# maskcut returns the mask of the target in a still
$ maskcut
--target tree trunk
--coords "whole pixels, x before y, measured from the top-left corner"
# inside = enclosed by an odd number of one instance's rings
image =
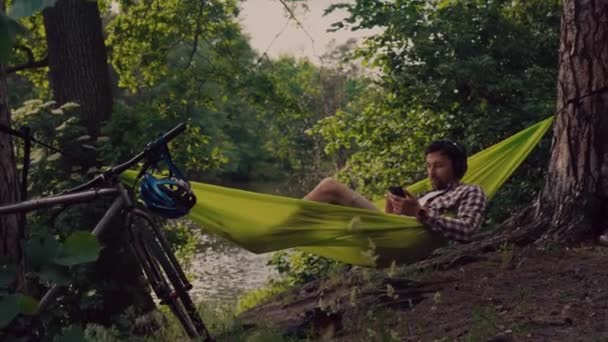
[[[102,25],[97,2],[85,0],[60,0],[52,7],[48,8],[43,11],[48,49],[51,85],[55,101],[60,104],[72,101],[79,104],[81,117],[91,136],[98,136],[100,124],[110,118],[112,107],[112,98],[107,55],[102,32]]]
[[[409,269],[449,268],[462,263],[472,262],[479,253],[495,250],[502,244],[511,243],[521,246],[533,244],[543,247],[569,244],[592,239],[608,228],[608,48],[608,26],[606,22],[608,15],[608,2],[601,0],[563,0],[559,65],[557,105],[550,162],[544,188],[536,202],[526,210],[508,220],[495,230],[479,237],[478,242],[447,248],[437,256],[411,265]]]
[[[0,132],[0,205],[18,202],[18,182],[12,138],[10,135]],[[18,268],[15,286],[19,290],[24,283],[23,272],[21,272],[21,254],[20,241],[18,227],[18,215],[0,215],[0,258],[7,258],[9,263],[18,265]],[[11,125],[10,110],[8,104],[8,98],[5,69],[4,65],[0,65],[0,124],[10,127]],[[0,0],[0,11],[4,11],[4,0]]]
[[[102,33],[102,23],[97,2],[88,0],[58,0],[54,7],[46,8],[43,12],[48,48],[50,79],[55,101],[59,104],[72,101],[80,105],[79,116],[87,127],[89,135],[98,136],[101,123],[110,118],[113,103],[106,49]],[[77,311],[83,321],[112,325],[116,316],[123,313],[130,306],[134,306],[136,314],[153,309],[154,304],[144,284],[140,281],[141,271],[135,259],[125,244],[125,229],[121,219],[116,219],[109,230],[99,237],[101,244],[107,247],[102,250],[95,266],[90,268],[86,278],[89,285],[103,296],[103,304],[88,307],[84,313]],[[100,219],[103,212],[97,204],[92,204],[82,208],[84,218],[78,223],[84,227],[92,227]],[[79,155],[80,159],[95,159],[94,155]]]
[[[587,237],[596,235],[608,221],[608,48],[608,26],[606,22],[608,15],[608,2],[600,0],[564,0],[562,16],[557,106],[557,114],[550,163],[545,186],[540,198],[539,207],[539,215],[549,222],[549,226],[539,241],[543,243],[568,243],[582,240]]]

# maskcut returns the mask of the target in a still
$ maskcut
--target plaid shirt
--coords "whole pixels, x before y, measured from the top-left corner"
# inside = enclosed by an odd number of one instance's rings
[[[482,189],[477,185],[468,185],[460,183],[455,183],[444,191],[431,198],[425,203],[424,208],[427,209],[427,215],[422,221],[430,230],[440,233],[447,238],[462,242],[469,242],[475,232],[481,224],[486,207],[486,197]],[[456,211],[456,217],[448,217],[443,215],[448,211]],[[426,193],[422,193],[421,197]]]

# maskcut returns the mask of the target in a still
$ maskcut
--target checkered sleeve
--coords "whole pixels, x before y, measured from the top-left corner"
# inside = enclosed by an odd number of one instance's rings
[[[440,233],[446,237],[461,242],[469,242],[475,232],[481,224],[486,207],[486,197],[482,189],[478,186],[468,186],[466,192],[462,196],[461,200],[457,208],[457,213],[456,217],[451,217],[443,216],[437,211],[432,209],[428,210],[427,217],[423,223],[433,231]]]

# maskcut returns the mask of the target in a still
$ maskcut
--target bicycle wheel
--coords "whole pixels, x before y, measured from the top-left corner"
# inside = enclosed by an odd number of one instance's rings
[[[145,228],[141,226],[133,230],[138,233],[138,237],[135,241],[139,241],[141,246],[146,251],[145,255],[157,265],[158,270],[166,277],[172,286],[168,289],[169,293],[165,289],[162,297],[157,293],[162,302],[178,307],[171,310],[176,312],[180,322],[187,321],[186,324],[182,323],[189,336],[193,325],[197,336],[203,337],[204,341],[212,341],[211,337],[187,291],[190,286],[178,262],[169,247],[167,242],[161,232],[153,223],[146,213],[137,210],[143,219],[149,223]],[[187,313],[187,317],[182,318],[184,309]]]
[[[205,341],[211,341],[210,335],[199,314],[187,290],[184,279],[180,277],[179,266],[172,263],[169,254],[173,252],[169,250],[163,249],[158,236],[149,234],[147,243],[154,255],[161,265],[173,286],[174,291],[170,295],[176,299],[180,299],[183,306],[188,314],[188,316],[194,325],[199,336],[203,337]]]
[[[178,319],[189,337],[194,338],[199,336],[183,306],[176,296],[166,270],[160,261],[158,260],[148,244],[147,234],[148,228],[138,227],[132,227],[131,230],[132,235],[131,244],[132,249],[138,260],[150,285],[163,305],[167,305],[171,311]]]

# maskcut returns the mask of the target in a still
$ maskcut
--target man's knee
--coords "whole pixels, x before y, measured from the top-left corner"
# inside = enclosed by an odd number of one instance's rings
[[[318,188],[322,191],[326,193],[335,193],[340,186],[340,183],[335,179],[331,177],[326,177],[319,183]]]
[[[323,189],[328,189],[326,190],[337,188],[339,183],[340,184],[338,181],[331,177],[325,177],[319,184],[318,186]]]

